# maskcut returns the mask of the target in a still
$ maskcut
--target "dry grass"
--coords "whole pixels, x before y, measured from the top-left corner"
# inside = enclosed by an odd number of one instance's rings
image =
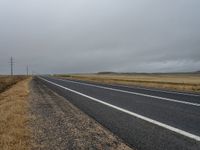
[[[180,91],[195,92],[200,93],[200,75],[198,74],[134,74],[130,75],[122,74],[117,74],[112,75],[112,74],[107,75],[89,74],[85,74],[83,75],[72,75],[68,76],[62,75],[62,77],[66,77],[71,78],[84,80],[98,82],[106,83],[110,84],[117,83],[115,84],[133,85],[146,87],[150,87],[163,89],[167,89]]]
[[[0,76],[0,92],[2,92],[6,90],[8,88],[14,84],[18,83],[17,82],[26,78],[26,76],[11,76],[13,77],[9,76]]]
[[[30,133],[28,127],[27,129],[28,118],[29,120],[28,113],[28,104],[27,97],[29,92],[28,87],[28,83],[30,79],[26,79],[26,80],[21,81],[16,84],[12,87],[5,91],[0,94],[0,149],[3,150],[21,150],[30,149],[29,146],[29,141]]]

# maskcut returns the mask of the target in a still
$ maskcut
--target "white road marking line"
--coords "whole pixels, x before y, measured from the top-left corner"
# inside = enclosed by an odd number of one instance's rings
[[[173,102],[180,103],[188,105],[196,106],[199,107],[200,105],[199,103],[195,103],[184,101],[177,100],[169,98],[159,97],[161,96],[155,96],[147,94],[145,94],[134,92],[128,91],[117,89],[107,87],[95,85],[86,83],[77,82],[77,81],[66,80],[60,79],[56,79],[59,80],[67,82],[75,83],[89,86],[100,88],[114,91],[126,93],[136,95],[147,97],[149,97],[161,100],[169,101]]]
[[[77,94],[87,98],[94,101],[105,105],[118,110],[125,113],[138,118],[146,121],[159,126],[174,132],[182,135],[195,140],[198,141],[200,141],[200,137],[198,136],[185,131],[168,125],[155,120],[149,118],[133,112],[127,110],[111,104],[100,100],[96,98],[90,96],[79,92],[68,88],[53,82],[40,77],[37,78],[41,78],[39,79],[43,80],[54,85],[64,89]]]

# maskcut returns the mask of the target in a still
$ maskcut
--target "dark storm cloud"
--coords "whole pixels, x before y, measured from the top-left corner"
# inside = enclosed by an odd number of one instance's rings
[[[0,0],[0,73],[9,73],[9,67],[8,60],[11,55],[15,58],[15,71],[19,73],[23,73],[28,63],[33,71],[41,73],[60,73],[83,72],[113,71],[136,72],[159,72],[182,71],[192,71],[199,70],[200,62],[200,21],[199,17],[200,11],[200,0],[171,0],[167,1],[155,0],[96,0],[21,0],[17,1],[11,0]]]

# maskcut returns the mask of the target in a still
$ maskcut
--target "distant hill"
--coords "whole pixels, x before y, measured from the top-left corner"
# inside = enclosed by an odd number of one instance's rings
[[[120,73],[114,72],[108,72],[104,71],[106,72],[99,72],[96,74],[118,74]]]

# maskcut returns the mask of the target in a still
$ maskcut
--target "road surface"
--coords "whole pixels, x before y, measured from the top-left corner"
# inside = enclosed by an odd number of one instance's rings
[[[36,78],[41,82],[51,89],[64,97],[76,106],[121,138],[128,144],[141,150],[200,150],[200,94],[182,93],[158,90],[134,87],[100,84],[75,80],[67,80],[44,76]]]

